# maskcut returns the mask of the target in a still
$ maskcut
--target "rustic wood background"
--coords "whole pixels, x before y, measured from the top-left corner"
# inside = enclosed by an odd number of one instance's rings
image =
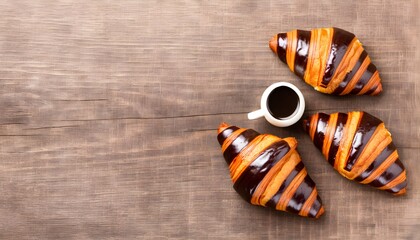
[[[420,232],[420,148],[419,19],[419,1],[317,1],[186,1],[91,1],[5,0],[0,3],[0,239],[276,239],[417,239]],[[408,170],[408,195],[399,198],[343,179],[330,167],[299,126],[282,129],[273,127],[263,120],[248,121],[245,113],[258,108],[260,95],[267,86],[277,81],[289,81],[301,88],[307,100],[306,116],[317,111],[332,112],[336,111],[365,110],[383,119],[392,133],[402,160]],[[299,142],[299,150],[310,174],[316,182],[327,213],[317,221],[249,205],[234,192],[216,137],[216,128],[221,121],[282,136],[295,136]],[[332,97],[315,92],[290,72],[268,48],[268,39],[278,31],[336,26],[354,32],[361,40],[382,75],[384,91],[380,97]]]

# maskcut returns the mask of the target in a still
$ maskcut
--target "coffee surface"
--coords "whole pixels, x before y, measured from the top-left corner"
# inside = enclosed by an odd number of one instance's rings
[[[269,111],[275,118],[280,119],[288,117],[292,115],[298,106],[299,98],[295,91],[288,87],[284,86],[280,86],[272,91],[269,95],[267,101],[267,106]]]

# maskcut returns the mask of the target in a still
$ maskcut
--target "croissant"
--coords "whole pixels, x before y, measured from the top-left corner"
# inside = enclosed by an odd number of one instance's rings
[[[277,54],[280,59],[289,66],[290,70],[300,77],[308,84],[314,87],[317,91],[328,94],[339,95],[355,94],[358,95],[378,95],[382,90],[381,80],[376,67],[371,61],[367,53],[358,39],[354,34],[338,28],[320,28],[309,31],[301,30],[295,30],[285,33],[280,33],[276,35],[270,40],[269,45],[273,52]]]
[[[334,113],[329,115],[324,113],[318,113],[303,121],[305,131],[308,133],[314,144],[322,153],[328,161],[342,176],[360,183],[369,185],[396,195],[401,195],[405,193],[407,184],[405,167],[399,159],[398,153],[395,146],[392,141],[391,135],[382,121],[366,112],[349,112],[348,114],[342,113]]]
[[[305,217],[318,218],[324,213],[324,209],[314,182],[309,176],[305,167],[296,149],[297,143],[295,138],[282,138],[267,134],[261,134],[251,129],[240,128],[223,123],[219,126],[217,139],[221,146],[224,157],[229,166],[231,178],[234,184],[234,188],[239,195],[248,202],[254,205],[258,205],[298,214]]]

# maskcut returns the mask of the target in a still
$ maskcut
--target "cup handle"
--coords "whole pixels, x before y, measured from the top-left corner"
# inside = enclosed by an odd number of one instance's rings
[[[257,119],[262,117],[264,116],[264,112],[263,109],[261,109],[248,113],[248,119],[251,120]]]

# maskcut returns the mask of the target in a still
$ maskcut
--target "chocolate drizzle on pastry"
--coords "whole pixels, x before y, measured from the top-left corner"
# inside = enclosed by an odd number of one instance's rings
[[[300,77],[307,83],[315,88],[315,90],[328,94],[341,95],[353,94],[354,95],[378,95],[382,90],[381,80],[375,65],[371,61],[368,55],[360,42],[354,34],[339,28],[320,28],[309,31],[301,30],[295,30],[285,33],[279,33],[272,38],[269,43],[270,48],[277,54],[280,60],[288,65],[291,71]]]
[[[260,134],[251,129],[240,128],[222,123],[218,130],[218,140],[222,148],[223,155],[229,167],[234,189],[244,199],[251,204],[270,207],[280,210],[298,214],[307,217],[317,218],[323,214],[324,210],[316,188],[315,184],[309,176],[296,150],[297,142],[295,138],[286,138],[282,139],[272,135],[266,134]]]
[[[390,192],[396,195],[400,195],[405,193],[407,184],[406,179],[406,171],[403,164],[399,159],[398,153],[395,146],[392,141],[391,135],[385,127],[384,123],[377,118],[365,112],[351,112],[347,113],[334,113],[329,115],[324,113],[318,113],[304,120],[304,128],[311,138],[315,145],[323,154],[330,164],[342,175],[350,180],[354,180],[363,184],[367,184],[376,188]]]

